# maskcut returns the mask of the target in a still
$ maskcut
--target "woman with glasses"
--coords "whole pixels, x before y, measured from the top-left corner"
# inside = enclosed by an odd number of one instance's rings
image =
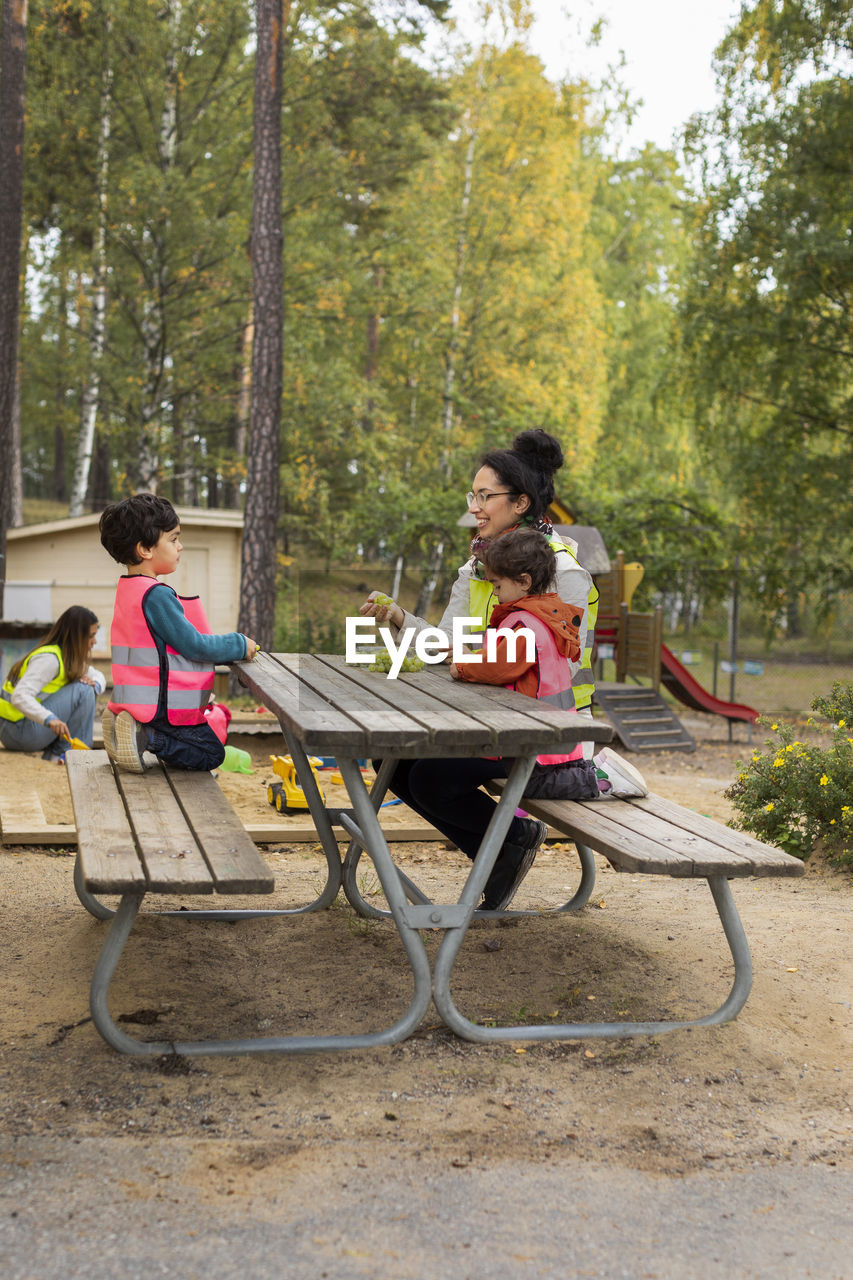
[[[439,626],[451,640],[454,617],[480,618],[484,631],[496,603],[480,557],[502,534],[519,527],[536,529],[546,537],[555,555],[555,590],[563,602],[578,609],[581,660],[569,665],[576,709],[589,717],[592,693],[591,652],[597,596],[590,574],[578,563],[575,544],[567,544],[556,535],[545,513],[554,498],[554,475],[563,463],[563,452],[556,438],[537,428],[517,435],[510,449],[491,450],[483,456],[467,496],[469,511],[477,521],[477,532],[471,544],[471,555],[460,568]],[[506,776],[506,761],[447,761],[454,786],[436,785],[436,769],[443,761],[399,761],[390,781],[390,790],[463,850],[476,849],[485,827],[482,820],[492,801],[474,807],[458,800],[467,787],[466,767],[479,772],[473,786],[480,786],[484,764],[488,763],[494,776]],[[547,833],[547,824],[517,814],[485,887],[482,910],[506,909],[528,871]],[[373,591],[359,611],[363,616],[373,616],[397,629],[413,627],[417,632],[431,625]]]
[[[593,689],[591,659],[597,596],[590,574],[577,562],[576,545],[557,536],[547,518],[547,510],[554,497],[554,475],[563,463],[563,452],[557,440],[543,430],[535,429],[519,433],[510,449],[492,450],[485,454],[467,495],[468,509],[477,521],[477,532],[470,546],[471,554],[459,569],[449,601],[438,627],[447,633],[449,645],[454,618],[480,618],[485,629],[495,603],[479,557],[487,547],[509,529],[528,526],[546,535],[556,557],[556,592],[564,602],[584,610],[579,632],[582,658],[571,670],[576,709],[589,715]],[[416,632],[434,625],[404,610],[398,603],[379,603],[373,591],[359,611],[364,616],[374,616],[398,629],[413,627]]]

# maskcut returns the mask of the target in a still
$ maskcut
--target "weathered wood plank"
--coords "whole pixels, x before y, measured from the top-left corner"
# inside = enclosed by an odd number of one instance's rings
[[[601,802],[600,811],[611,821],[627,829],[649,843],[650,847],[664,847],[690,859],[693,864],[693,875],[715,874],[725,867],[727,874],[752,874],[752,860],[719,839],[715,842],[707,840],[693,830],[689,823],[681,824],[659,817],[641,805],[633,802],[608,799]],[[588,815],[587,820],[594,822],[597,815]],[[585,816],[589,808],[588,804],[584,806]]]
[[[335,754],[336,747],[341,753],[364,757],[367,753],[368,741],[362,728],[335,708],[322,696],[298,678],[298,655],[278,654],[259,654],[252,662],[233,664],[239,679],[262,703],[270,708],[282,723],[302,741],[309,752]]]
[[[802,875],[804,866],[795,858],[711,820],[655,795],[640,799],[593,802],[521,800],[524,808],[571,838],[599,851],[621,870],[638,873],[702,877],[710,875],[740,876],[755,875]],[[488,784],[488,790],[498,793],[504,784],[500,779]]]
[[[804,874],[805,866],[801,860],[758,840],[745,832],[726,827],[712,819],[656,795],[632,801],[634,808],[644,809],[669,822],[684,827],[708,841],[747,858],[752,864],[754,876],[770,875],[799,876]]]
[[[45,824],[37,827],[24,826],[18,827],[10,827],[2,832],[2,844],[8,846],[77,846],[77,831],[73,825],[63,824]]]
[[[92,893],[145,891],[148,879],[140,860],[126,811],[117,788],[113,768],[105,751],[68,752],[66,766],[79,844],[84,885]]]
[[[274,877],[215,780],[210,773],[167,769],[166,776],[212,875],[215,889],[218,893],[268,893],[274,890]]]
[[[578,840],[606,856],[618,869],[635,873],[662,874],[678,877],[692,877],[695,873],[693,859],[673,848],[646,839],[615,819],[617,807],[631,802],[612,801],[599,805],[595,802],[543,801],[524,798],[521,803],[528,812],[553,826],[574,840]],[[749,870],[742,865],[734,874],[748,874]]]
[[[472,684],[454,680],[444,667],[413,675],[400,676],[399,682],[406,686],[423,687],[436,702],[463,712],[490,731],[489,740],[484,746],[483,754],[488,754],[490,747],[497,754],[512,757],[531,747],[544,751],[564,745],[569,749],[584,739],[604,743],[612,739],[612,729],[608,725],[578,718],[550,705],[497,686]]]
[[[116,779],[132,822],[139,855],[145,869],[150,891],[166,893],[179,892],[212,893],[214,889],[213,878],[190,828],[168,783],[160,764],[140,774],[117,771]]]
[[[471,716],[454,706],[440,702],[425,689],[419,687],[423,673],[392,681],[380,673],[374,673],[358,667],[347,667],[348,679],[394,707],[404,697],[406,713],[426,727],[434,746],[449,750],[454,746],[465,746],[473,750],[481,745],[484,736],[482,725],[473,721]],[[339,669],[344,660],[335,656],[317,655],[322,662]]]
[[[8,831],[17,828],[37,828],[45,825],[46,819],[38,792],[33,788],[20,788],[15,793],[7,792],[0,793],[0,832],[6,840]]]
[[[612,740],[613,728],[603,720],[594,721],[586,717],[581,718],[541,701],[492,685],[468,685],[464,686],[479,691],[482,697],[494,702],[500,702],[512,697],[514,711],[528,719],[547,726],[553,731],[555,744],[564,743],[569,747],[576,745],[577,741],[590,741],[604,745]],[[460,683],[454,681],[452,688],[458,687]]]
[[[310,655],[299,655],[294,673],[326,698],[342,713],[360,725],[369,739],[373,754],[379,754],[416,739],[429,740],[429,729],[417,721],[394,701],[381,699],[381,687],[378,681],[373,689],[364,687],[358,679],[353,679],[349,668],[322,661]],[[392,685],[397,682],[385,681]]]

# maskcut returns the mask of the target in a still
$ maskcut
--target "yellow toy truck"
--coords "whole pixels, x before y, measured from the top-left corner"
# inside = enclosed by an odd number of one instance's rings
[[[299,784],[295,766],[290,756],[270,755],[273,771],[282,781],[269,784],[267,790],[268,803],[280,813],[292,813],[306,811],[309,806],[303,790]],[[321,802],[326,803],[319,779],[318,768],[323,762],[315,757],[309,757],[309,764],[320,792]]]

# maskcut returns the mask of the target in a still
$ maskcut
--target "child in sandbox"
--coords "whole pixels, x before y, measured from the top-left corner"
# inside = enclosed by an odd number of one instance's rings
[[[142,773],[142,752],[149,751],[173,767],[208,771],[221,765],[226,748],[206,720],[205,711],[213,688],[215,664],[252,659],[258,649],[255,641],[239,633],[212,635],[199,597],[181,597],[158,577],[176,571],[182,550],[179,520],[170,502],[154,494],[141,493],[105,508],[100,521],[101,542],[110,555],[128,571],[118,581],[111,634],[113,694],[102,719],[104,745],[112,760],[128,771]]]

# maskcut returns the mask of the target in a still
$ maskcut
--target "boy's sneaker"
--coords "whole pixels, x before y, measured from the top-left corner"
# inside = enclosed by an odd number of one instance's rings
[[[600,779],[610,783],[609,794],[616,798],[624,799],[646,797],[649,793],[649,789],[641,773],[630,763],[610,748],[606,747],[593,759]]]
[[[111,760],[116,760],[116,734],[115,727],[116,715],[110,709],[105,709],[102,715],[101,723],[104,747]]]
[[[535,819],[525,819],[525,825],[529,834],[522,844],[506,843],[499,854],[485,887],[480,910],[501,911],[508,907],[533,864],[538,851],[547,836],[548,828],[546,823]]]
[[[148,738],[147,731],[126,711],[121,711],[114,718],[113,752],[107,744],[108,739],[106,730],[104,734],[105,747],[112,760],[127,771],[141,774],[146,770],[142,760],[142,754],[146,747]]]

